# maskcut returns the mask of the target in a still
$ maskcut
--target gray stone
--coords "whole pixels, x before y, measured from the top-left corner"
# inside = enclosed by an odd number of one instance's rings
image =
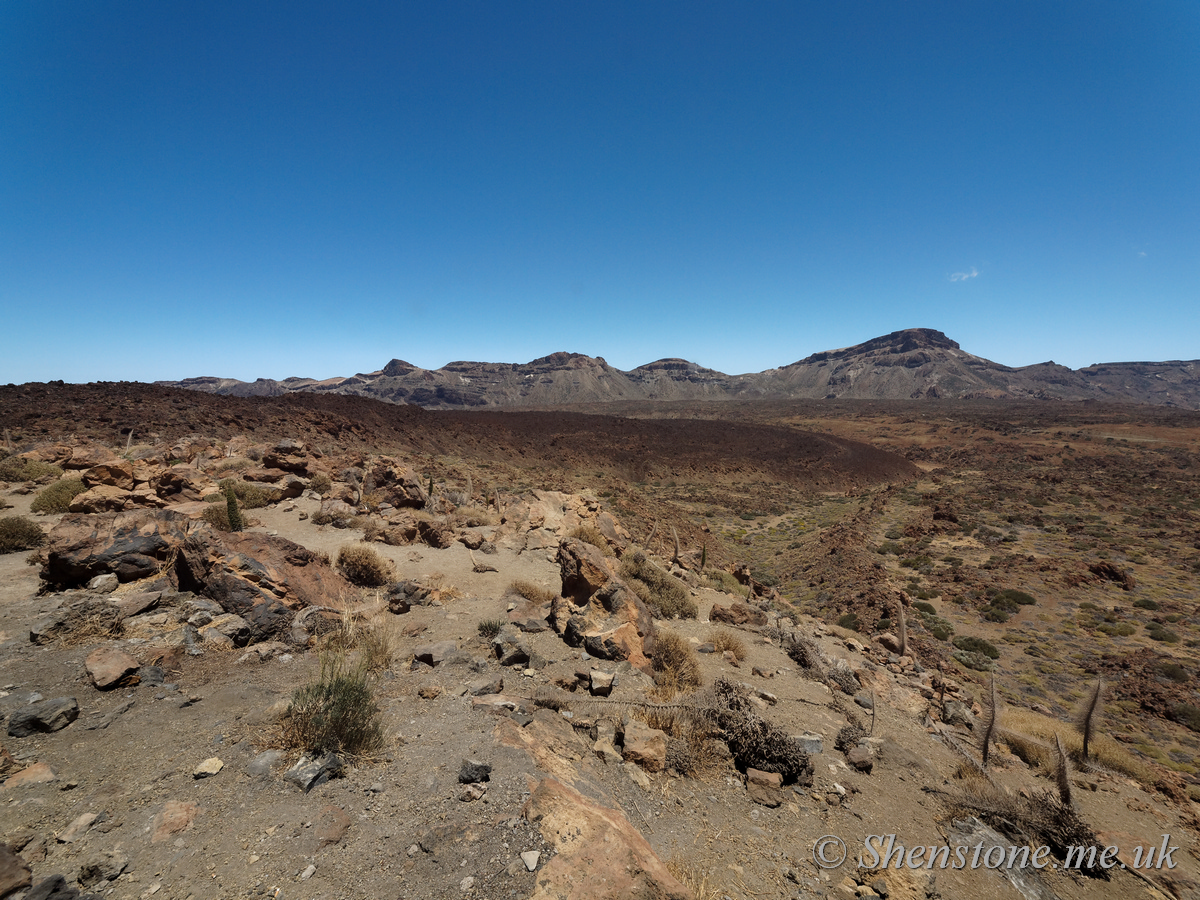
[[[78,878],[78,883],[84,887],[90,887],[101,882],[111,881],[118,877],[128,866],[129,860],[125,854],[118,850],[109,850],[91,855],[80,867]]]
[[[6,844],[0,842],[0,897],[6,897],[16,891],[29,886],[32,878],[32,871],[30,865],[20,856]]]
[[[616,679],[615,674],[601,671],[602,670],[593,669],[589,672],[590,692],[593,696],[606,697],[610,695]]]
[[[88,583],[87,587],[89,591],[99,594],[105,594],[112,593],[119,585],[119,579],[115,574],[109,573],[94,576]]]
[[[260,778],[269,775],[272,769],[285,755],[281,750],[267,750],[259,754],[246,765],[246,773],[253,777]]]
[[[457,651],[457,647],[454,641],[442,641],[417,647],[413,654],[417,661],[435,667],[440,664],[450,655]]]
[[[864,692],[860,692],[854,696],[854,702],[864,709],[873,710],[874,706],[874,701],[870,693]]]
[[[823,737],[820,735],[807,732],[801,735],[792,737],[798,743],[805,753],[812,755],[823,753]]]
[[[491,765],[473,759],[464,759],[460,768],[458,779],[460,783],[466,784],[490,781]]]
[[[284,775],[285,780],[298,786],[307,793],[314,787],[342,774],[344,770],[344,763],[336,753],[328,753],[317,757],[304,756],[290,769]]]
[[[473,696],[477,696],[499,694],[503,691],[504,682],[502,677],[498,676],[494,678],[485,678],[471,682],[468,688],[468,692]]]
[[[25,896],[25,900],[99,900],[99,896],[90,892],[82,895],[77,889],[68,885],[62,875],[55,875],[41,881]]]
[[[956,700],[947,700],[944,705],[942,718],[946,724],[962,726],[973,730],[975,719],[971,711],[963,702]]]
[[[540,859],[540,851],[532,850],[523,852],[520,855],[521,859],[524,864],[527,871],[532,872],[536,870]]]
[[[33,703],[14,711],[11,715],[8,726],[8,735],[12,737],[26,737],[35,733],[48,733],[62,730],[79,716],[79,707],[75,698],[64,697]]]
[[[870,751],[866,748],[857,746],[850,749],[846,755],[847,761],[852,767],[861,772],[868,774],[872,771],[874,763]]]

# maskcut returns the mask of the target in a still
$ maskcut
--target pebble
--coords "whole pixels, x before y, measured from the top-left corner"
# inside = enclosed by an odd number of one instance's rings
[[[532,850],[523,852],[520,855],[521,859],[525,866],[527,871],[532,872],[536,870],[540,859],[540,851]]]
[[[315,874],[316,870],[315,865],[310,864],[304,871],[300,873],[300,880],[307,880]]]
[[[469,891],[473,888],[475,880],[472,876],[468,876],[463,878],[459,885],[460,891],[464,892],[464,893]]]
[[[218,774],[225,764],[217,757],[212,757],[200,763],[193,772],[194,779],[200,779],[212,776]]]

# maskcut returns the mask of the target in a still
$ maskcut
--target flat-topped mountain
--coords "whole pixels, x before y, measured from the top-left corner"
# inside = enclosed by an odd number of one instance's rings
[[[545,407],[581,403],[644,400],[818,399],[990,399],[1103,400],[1200,408],[1200,360],[1182,361],[1105,363],[1074,370],[1051,361],[1022,367],[1011,367],[971,354],[939,330],[916,328],[893,332],[850,347],[815,353],[790,365],[735,377],[679,358],[661,359],[624,372],[609,365],[604,358],[560,351],[524,364],[455,361],[433,371],[396,358],[379,370],[347,377],[264,379],[248,382],[216,377],[201,377],[160,384],[234,396],[275,396],[298,391],[362,395],[396,403],[439,409],[493,407]]]

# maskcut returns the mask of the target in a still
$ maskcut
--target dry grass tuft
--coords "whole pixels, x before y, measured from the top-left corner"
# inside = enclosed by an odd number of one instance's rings
[[[395,572],[393,563],[382,556],[373,548],[365,544],[345,545],[338,551],[337,566],[351,583],[365,587],[382,587],[395,580]]]
[[[1057,750],[1054,744],[1055,733],[1061,733],[1063,744],[1069,755],[1082,763],[1082,735],[1071,731],[1063,731],[1063,723],[1025,708],[1009,707],[1005,709],[1004,727],[997,730],[996,739],[1008,745],[1012,752],[1028,764],[1050,773],[1055,771],[1057,764]],[[1106,734],[1094,734],[1089,745],[1090,758],[1086,763],[1123,773],[1150,787],[1159,780],[1153,769],[1134,756],[1112,737]]]
[[[588,524],[583,524],[574,529],[569,535],[570,538],[590,544],[601,550],[605,556],[614,557],[615,553],[604,536],[595,526]]]
[[[508,591],[537,604],[551,603],[559,595],[550,589],[526,580],[515,580],[508,586]]]
[[[678,693],[696,688],[702,684],[699,663],[695,652],[687,640],[675,633],[664,629],[659,629],[656,634],[652,665],[656,674],[655,678],[657,686],[655,691],[656,699],[669,700]]]
[[[664,864],[669,872],[692,893],[696,900],[721,900],[722,894],[713,881],[711,871],[708,867],[703,867],[697,862],[693,860],[685,860],[678,857],[673,857]]]
[[[746,645],[739,636],[729,629],[722,628],[712,632],[708,636],[708,640],[714,645],[716,652],[721,653],[728,651],[732,652],[735,658],[740,661],[744,660],[746,656]]]

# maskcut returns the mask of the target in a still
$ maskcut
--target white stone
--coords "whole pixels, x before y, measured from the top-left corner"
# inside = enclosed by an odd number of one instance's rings
[[[532,850],[523,852],[520,855],[521,859],[526,867],[527,871],[532,872],[536,870],[540,859],[540,851]]]

